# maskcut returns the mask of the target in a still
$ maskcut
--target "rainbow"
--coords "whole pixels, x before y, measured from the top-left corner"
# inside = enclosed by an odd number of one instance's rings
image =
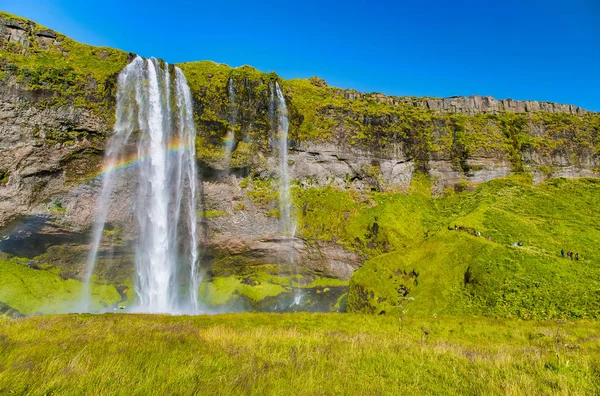
[[[138,153],[132,153],[128,155],[123,156],[116,161],[107,161],[105,160],[100,171],[86,178],[84,181],[91,181],[97,179],[101,179],[106,176],[117,173],[136,166],[149,158],[148,154],[144,156],[139,156]],[[180,141],[180,138],[176,138],[167,143],[167,155],[173,155],[183,151],[191,147],[190,145]]]

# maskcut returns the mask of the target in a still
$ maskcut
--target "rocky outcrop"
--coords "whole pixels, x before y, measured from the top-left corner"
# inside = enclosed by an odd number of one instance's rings
[[[468,97],[461,96],[457,96],[446,98],[428,98],[398,97],[375,93],[362,93],[350,90],[343,90],[339,92],[348,100],[369,99],[395,106],[402,104],[407,104],[419,108],[444,113],[457,113],[469,115],[482,114],[496,114],[505,112],[512,113],[534,113],[539,112],[558,113],[562,113],[574,115],[581,115],[589,113],[584,109],[574,105],[524,100],[500,99],[496,99],[490,96],[473,95]]]
[[[42,102],[46,93],[23,90],[16,85],[0,85],[0,168],[7,173],[7,181],[0,185],[0,227],[19,216],[30,214],[35,208],[48,202],[58,194],[63,193],[78,183],[88,175],[95,172],[102,159],[102,142],[110,130],[107,120],[102,119],[88,110],[71,106],[45,107]]]
[[[10,318],[21,318],[26,316],[22,314],[22,313],[15,309],[1,302],[0,303],[0,315],[8,316]]]
[[[572,105],[547,102],[527,101],[523,101],[508,99],[498,100],[489,96],[480,96],[474,95],[469,97],[462,97],[458,96],[449,98],[437,99],[429,99],[417,101],[418,105],[434,111],[438,111],[460,113],[471,115],[476,114],[486,114],[490,113],[495,114],[503,112],[514,113],[532,113],[541,112],[575,114],[580,115],[588,112],[580,107]]]

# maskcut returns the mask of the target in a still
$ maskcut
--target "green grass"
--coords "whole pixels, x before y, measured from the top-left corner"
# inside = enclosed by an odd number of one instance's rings
[[[351,394],[360,395],[399,394],[595,394],[599,393],[600,355],[599,327],[596,322],[577,321],[560,324],[556,322],[516,321],[438,317],[397,318],[342,314],[239,314],[191,317],[109,314],[45,316],[14,320],[0,318],[0,393],[41,395],[53,393],[135,394],[220,394],[277,395]]]
[[[375,313],[388,312],[437,313],[471,315],[476,314],[527,319],[600,317],[600,250],[596,242],[600,240],[599,217],[596,209],[600,201],[600,181],[593,179],[564,180],[555,178],[535,187],[524,178],[514,177],[482,184],[475,191],[462,193],[449,198],[429,198],[429,204],[416,209],[413,215],[406,216],[407,203],[398,204],[392,211],[410,222],[397,221],[389,232],[398,238],[387,237],[391,252],[372,257],[352,276],[347,309]],[[580,253],[579,262],[560,258],[560,249]],[[378,205],[370,209],[373,215],[381,216],[387,209]],[[380,232],[385,232],[388,222],[380,221]],[[518,241],[524,242],[522,247],[511,246]],[[480,232],[482,237],[474,236],[474,231]],[[416,238],[409,238],[411,229]],[[453,231],[454,224],[461,230]],[[349,220],[346,230],[352,225]]]
[[[27,268],[27,259],[13,259],[7,260],[1,259],[0,264],[0,301],[24,314],[67,312],[75,308],[81,299],[83,284],[75,279],[63,279],[57,274],[46,270]],[[114,286],[93,282],[91,291],[93,303],[93,308],[98,310],[116,304],[121,298]]]

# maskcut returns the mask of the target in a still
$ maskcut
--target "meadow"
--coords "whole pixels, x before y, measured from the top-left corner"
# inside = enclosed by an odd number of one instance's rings
[[[370,395],[411,393],[422,394],[600,394],[600,326],[594,321],[529,321],[427,316],[404,318],[355,314],[269,314],[245,313],[195,317],[127,314],[37,316],[15,319],[0,316],[0,393],[41,395],[50,394],[238,394],[261,395],[297,394],[302,395],[346,394]]]

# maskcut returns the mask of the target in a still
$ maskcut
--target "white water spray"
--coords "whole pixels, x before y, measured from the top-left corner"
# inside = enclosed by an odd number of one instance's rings
[[[289,251],[289,263],[297,275],[297,271],[294,250],[294,242],[296,227],[296,223],[292,213],[292,200],[290,187],[290,178],[288,166],[288,135],[289,123],[287,107],[283,93],[278,83],[274,82],[275,89],[271,88],[271,111],[273,116],[277,115],[277,133],[279,169],[279,204],[281,228],[282,236],[287,244],[287,248]],[[296,288],[294,300],[291,306],[300,304],[302,297],[300,290]]]
[[[134,135],[137,140],[137,168],[132,169],[137,185],[134,211],[138,227],[138,233],[135,248],[135,265],[137,277],[135,284],[135,290],[138,302],[131,310],[139,312],[166,313],[198,312],[198,288],[200,281],[198,262],[196,200],[195,130],[191,94],[183,73],[177,67],[172,77],[168,66],[153,58],[147,61],[137,56],[119,75],[118,83],[116,121],[113,137],[109,140],[105,162],[105,175],[94,224],[92,246],[88,259],[88,268],[83,310],[90,311],[90,291],[89,287],[109,210],[112,202],[118,198],[113,193],[115,182],[120,175],[116,174],[117,164],[132,154],[126,150],[136,143],[130,141]],[[187,285],[188,293],[181,292]]]
[[[277,107],[278,127],[277,131],[279,163],[280,168],[279,197],[280,217],[283,236],[292,240],[295,234],[295,221],[292,215],[292,207],[290,187],[290,180],[288,166],[288,131],[289,125],[287,108],[285,99],[278,83],[275,81],[275,87],[277,99]]]
[[[226,150],[225,155],[224,166],[225,170],[229,170],[230,166],[231,157],[235,141],[235,129],[237,121],[237,110],[235,100],[235,92],[233,83],[233,79],[234,78],[230,77],[228,83],[228,94],[230,110],[230,128],[226,136],[225,145]]]

